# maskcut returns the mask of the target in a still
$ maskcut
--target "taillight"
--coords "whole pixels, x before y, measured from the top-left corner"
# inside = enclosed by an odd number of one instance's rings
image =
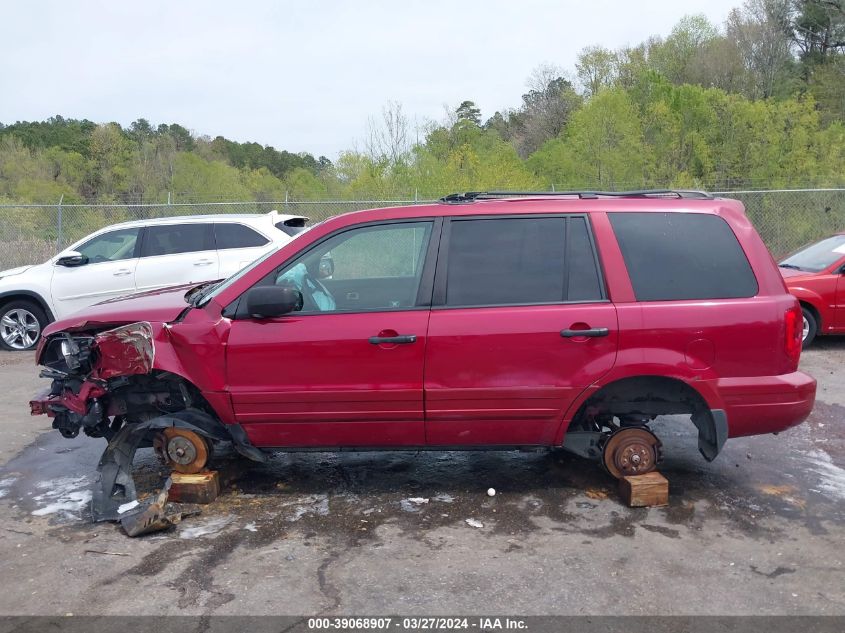
[[[788,358],[797,365],[799,360],[802,347],[803,329],[803,316],[799,305],[797,304],[785,312],[785,351]]]

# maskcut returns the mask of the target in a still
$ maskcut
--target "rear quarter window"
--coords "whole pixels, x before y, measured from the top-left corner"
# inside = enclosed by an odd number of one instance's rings
[[[664,213],[608,213],[609,217],[621,249],[637,300],[644,301],[745,298],[757,295],[758,285],[750,265],[733,231],[724,219],[715,215],[691,213],[668,212]]]
[[[219,250],[229,249],[259,247],[269,243],[268,239],[247,226],[235,223],[218,223],[214,225],[214,230],[216,245]]]

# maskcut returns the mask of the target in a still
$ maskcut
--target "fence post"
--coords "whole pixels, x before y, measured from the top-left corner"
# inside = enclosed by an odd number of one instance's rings
[[[285,214],[289,214],[289,207],[288,209],[289,201],[289,195],[287,190],[285,191],[285,195],[284,206]]]
[[[57,209],[57,232],[56,249],[58,253],[61,249],[63,238],[63,209],[62,211],[63,194],[61,194]]]

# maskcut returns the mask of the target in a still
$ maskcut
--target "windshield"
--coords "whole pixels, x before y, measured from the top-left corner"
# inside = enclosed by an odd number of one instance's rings
[[[207,292],[203,292],[201,297],[195,298],[195,306],[200,307],[208,303],[211,299],[230,286],[254,268],[276,253],[279,249],[273,249],[258,258],[226,279],[219,283],[207,288]]]
[[[201,307],[233,284],[250,271],[277,252],[279,248],[276,248],[263,255],[221,282],[218,283],[205,289],[201,296],[196,298],[195,303],[197,307]],[[302,230],[291,236],[293,241],[326,221],[323,221],[304,228]]]
[[[818,272],[827,268],[845,256],[845,235],[835,235],[805,248],[785,259],[778,265],[782,267],[811,272]]]

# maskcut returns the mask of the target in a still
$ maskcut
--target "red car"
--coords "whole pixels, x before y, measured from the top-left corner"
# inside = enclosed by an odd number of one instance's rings
[[[49,326],[36,355],[53,387],[31,402],[32,413],[53,416],[53,426],[69,438],[81,431],[110,441],[99,466],[101,481],[93,499],[95,519],[117,518],[117,507],[135,498],[130,469],[135,448],[152,444],[173,469],[192,472],[203,468],[212,452],[229,445],[250,458],[264,460],[265,450],[561,447],[601,462],[614,477],[650,471],[660,458],[660,443],[647,424],[663,414],[687,414],[698,428],[700,452],[714,460],[728,437],[779,432],[803,421],[814,406],[815,380],[797,369],[801,347],[801,310],[739,202],[699,192],[658,192],[538,194],[459,194],[431,205],[369,210],[333,217],[221,282],[197,287],[176,287],[105,302]]]
[[[782,261],[779,266],[789,291],[799,299],[803,315],[803,327],[802,338],[804,346],[808,346],[817,335],[836,334],[845,333],[845,260],[845,233],[840,233],[810,245],[794,253]]]

